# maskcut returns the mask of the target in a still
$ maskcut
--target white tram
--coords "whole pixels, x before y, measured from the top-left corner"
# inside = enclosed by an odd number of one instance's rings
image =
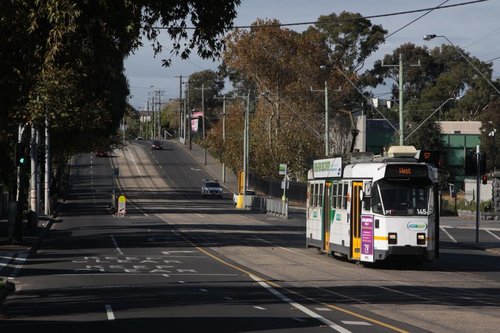
[[[308,174],[306,225],[306,246],[316,247],[327,254],[342,254],[355,261],[370,262],[381,261],[393,255],[414,256],[431,261],[439,255],[439,211],[437,201],[437,169],[428,164],[420,162],[416,159],[417,150],[411,146],[390,147],[386,157],[365,156],[360,154],[356,157],[351,157],[350,164],[343,164],[342,158],[315,160],[313,167]]]

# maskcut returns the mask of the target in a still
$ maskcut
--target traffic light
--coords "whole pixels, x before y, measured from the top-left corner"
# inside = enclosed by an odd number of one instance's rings
[[[482,178],[482,184],[484,185],[488,184],[487,183],[488,178],[487,175],[483,175]]]
[[[18,143],[16,149],[16,165],[18,166],[22,166],[26,164],[28,160],[28,155],[26,150],[26,146],[22,143]]]

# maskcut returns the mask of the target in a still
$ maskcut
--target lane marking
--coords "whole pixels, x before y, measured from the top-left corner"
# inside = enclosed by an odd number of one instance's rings
[[[200,292],[206,292],[209,290],[205,289],[202,288],[198,290],[202,291]]]
[[[111,307],[111,305],[105,305],[106,312],[108,320],[115,320],[115,317],[113,311]]]
[[[25,262],[28,255],[27,253],[23,253],[14,259],[14,262],[19,262],[16,266],[11,275],[8,279],[12,280],[13,279],[18,276]]]
[[[281,299],[285,302],[289,304],[293,307],[299,310],[313,318],[328,326],[336,331],[340,333],[350,333],[352,332],[320,315],[315,312],[296,302],[281,293],[277,290],[272,287],[267,283],[260,278],[252,274],[248,275],[260,285],[274,295]]]
[[[373,318],[368,317],[358,313],[336,306],[322,302],[279,285],[270,281],[267,282],[276,288],[281,288],[292,294],[306,299],[309,301],[318,303],[324,306],[332,309],[375,324],[386,328],[396,332],[403,333],[410,333],[409,331],[396,327],[392,325]],[[223,264],[247,275],[252,278],[257,276],[244,269],[240,267],[230,263],[200,247],[181,233],[174,231],[173,232],[178,235],[195,248],[200,252],[201,252],[213,259]],[[297,305],[301,306],[306,311],[302,311],[308,315],[313,312],[299,304]],[[162,220],[168,224],[161,215],[155,214],[158,218]],[[345,330],[346,333],[351,331]],[[344,329],[340,325],[339,328]],[[316,317],[309,315],[314,318]]]
[[[373,325],[367,322],[361,321],[340,321],[344,324],[349,325],[367,326],[371,326]]]
[[[197,213],[195,213],[195,215],[201,218],[203,218],[205,217],[201,214]]]
[[[486,229],[486,233],[487,232],[494,237],[499,240],[500,240],[500,237],[495,234],[489,230]]]
[[[118,253],[122,255],[124,255],[124,254],[118,245],[113,235],[110,235],[111,238]]]
[[[319,307],[315,308],[316,310],[324,312],[331,312],[332,310],[333,309],[322,307]]]
[[[442,226],[440,226],[440,228],[454,243],[458,243],[456,239]]]
[[[259,306],[254,306],[255,309],[262,310],[266,310],[266,308]]]

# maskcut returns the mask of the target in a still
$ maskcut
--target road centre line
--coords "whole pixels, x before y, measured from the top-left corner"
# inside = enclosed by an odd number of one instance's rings
[[[444,228],[446,227],[440,226],[440,228],[454,243],[458,243],[456,239]]]
[[[105,305],[106,312],[108,320],[115,320],[115,317],[113,311],[111,307],[111,305]]]
[[[124,255],[124,254],[118,245],[113,235],[110,235],[111,238],[118,253],[122,255]]]
[[[293,306],[313,318],[314,318],[340,333],[351,333],[350,331],[310,310],[304,306],[300,304],[295,302],[279,292],[275,289],[269,284],[262,279],[240,267],[234,265],[212,254],[198,246],[189,239],[180,233],[173,231],[194,247],[199,251],[221,263],[225,265],[233,268],[239,271],[244,273],[257,282],[266,289],[279,298]]]
[[[257,283],[270,292],[295,308],[303,312],[313,318],[316,319],[326,325],[338,332],[343,333],[350,333],[352,332],[320,315],[304,306],[294,301],[281,293],[277,290],[272,287],[267,283],[258,277],[251,274],[250,273],[250,277],[256,281]]]
[[[280,288],[292,294],[299,296],[308,300],[322,305],[328,307],[332,309],[372,323],[386,328],[396,332],[403,333],[409,333],[407,330],[401,329],[390,324],[385,323],[379,320],[371,318],[366,316],[347,309],[322,302],[279,285],[275,282],[267,281],[268,284],[276,288]],[[187,242],[191,244],[194,248],[215,260],[225,265],[243,273],[249,276],[257,276],[242,268],[232,264],[217,256],[198,246],[193,242],[185,236],[178,232],[171,230],[176,234],[183,238]],[[158,218],[168,224],[168,222],[164,220],[162,216],[158,214],[155,214]]]

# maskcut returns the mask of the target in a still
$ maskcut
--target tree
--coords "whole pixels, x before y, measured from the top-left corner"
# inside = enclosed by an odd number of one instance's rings
[[[324,99],[310,92],[310,87],[323,87],[325,80],[332,91],[342,85],[342,91],[337,94],[330,94],[329,103],[332,107],[330,111],[331,142],[335,144],[334,153],[343,153],[348,151],[351,131],[350,114],[354,106],[353,100],[359,102],[362,98],[352,85],[360,86],[361,82],[356,71],[362,67],[362,63],[383,39],[383,29],[374,26],[358,14],[342,13],[338,18],[335,14],[320,18],[320,23],[315,27],[311,27],[303,34],[280,28],[277,20],[257,20],[248,32],[237,30],[228,36],[221,70],[229,76],[237,90],[245,94],[241,87],[250,87],[257,98],[252,108],[250,162],[252,171],[262,176],[277,176],[277,164],[288,163],[290,171],[298,178],[303,178],[310,166],[310,159],[324,154]],[[347,47],[353,43],[363,48],[361,53],[356,53],[354,48]]]
[[[488,106],[480,115],[482,121],[481,134],[481,145],[487,156],[486,165],[487,171],[500,170],[500,145],[498,136],[500,136],[500,100],[494,100],[488,104]]]
[[[383,64],[396,64],[401,53],[405,65],[403,93],[404,101],[405,144],[413,144],[419,149],[425,149],[440,150],[442,143],[440,139],[440,127],[435,121],[442,120],[477,120],[491,99],[491,88],[488,84],[467,62],[454,46],[444,45],[430,50],[425,47],[420,47],[408,43],[402,45],[391,54],[376,62],[373,70],[367,72],[366,75],[375,86],[379,84],[386,84],[388,80],[395,82],[392,86],[392,99],[397,100],[399,87],[397,85],[399,72],[395,68],[383,66]],[[491,66],[471,56],[466,52],[462,51],[479,69],[491,77]],[[418,62],[420,66],[408,66]]]
[[[46,117],[50,119],[52,150],[55,162],[65,163],[72,153],[91,149],[99,142],[108,142],[126,111],[126,98],[129,92],[123,66],[124,58],[143,43],[143,37],[151,42],[159,53],[162,45],[157,41],[159,27],[165,27],[174,44],[172,55],[180,54],[185,59],[194,48],[201,57],[213,57],[219,54],[223,46],[222,37],[231,26],[240,0],[220,1],[181,0],[174,2],[144,0],[134,1],[38,0],[34,1],[0,1],[0,27],[2,34],[0,45],[0,88],[2,103],[0,107],[0,146],[12,157],[17,135],[18,124],[29,124],[41,129]],[[4,179],[15,179],[13,163],[0,165],[0,176]],[[21,213],[26,203],[22,199],[18,206]],[[187,30],[188,22],[195,27],[191,30]],[[166,59],[163,64],[168,65],[170,61]],[[15,193],[15,184],[10,189]]]

